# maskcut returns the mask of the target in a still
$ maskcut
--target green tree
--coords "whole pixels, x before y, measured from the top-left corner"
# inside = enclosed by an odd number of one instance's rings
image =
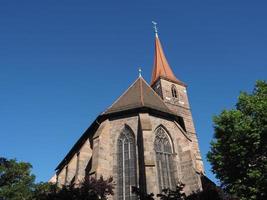
[[[17,161],[13,159],[9,160],[5,158],[0,157],[0,199],[3,200],[27,200],[32,199],[32,192],[34,187],[34,183],[35,177],[31,172],[31,168],[32,168],[31,164],[23,162],[17,162]]]
[[[161,193],[156,195],[158,196],[157,197],[161,198],[159,199],[162,200],[185,200],[186,198],[186,196],[183,190],[185,186],[186,185],[182,183],[178,183],[175,190],[171,190],[170,188],[163,189]]]
[[[80,185],[79,190],[80,196],[78,199],[86,200],[90,200],[94,199],[99,200],[106,200],[109,195],[113,195],[114,194],[113,191],[114,187],[113,178],[111,177],[107,179],[104,179],[101,175],[99,179],[93,178],[95,177],[88,177],[87,175]]]
[[[61,188],[60,188],[53,184],[49,183],[44,183],[36,184],[34,192],[34,200],[106,200],[109,195],[113,195],[113,190],[114,186],[112,178],[104,179],[102,176],[98,179],[97,179],[93,177],[87,177],[78,185],[73,184],[65,186]]]
[[[211,143],[211,149],[208,153],[207,157],[212,166],[212,169],[218,179],[220,180],[223,187],[227,192],[238,197],[242,200],[260,200],[267,199],[267,127],[267,82],[258,80],[252,93],[241,92],[235,109],[225,110],[219,115],[214,117],[214,139]]]
[[[30,163],[22,162],[18,162],[14,159],[9,160],[0,156],[0,200],[106,200],[109,195],[113,195],[114,184],[112,178],[104,179],[102,176],[98,179],[91,177],[87,177],[78,185],[74,185],[74,184],[60,188],[56,184],[48,183],[34,183],[35,177],[31,172],[32,167]]]
[[[35,184],[33,192],[33,196],[32,200],[51,200],[55,199],[56,195],[61,189],[56,184],[44,182],[39,183]],[[58,198],[57,200],[59,200]]]

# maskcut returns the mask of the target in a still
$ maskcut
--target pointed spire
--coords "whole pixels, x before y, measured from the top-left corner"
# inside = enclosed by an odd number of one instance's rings
[[[161,77],[179,84],[184,85],[186,85],[185,84],[178,80],[175,76],[170,66],[169,65],[164,53],[161,43],[159,39],[158,34],[157,23],[153,21],[152,22],[154,26],[155,34],[155,48],[154,63],[151,81],[151,85],[152,85]]]

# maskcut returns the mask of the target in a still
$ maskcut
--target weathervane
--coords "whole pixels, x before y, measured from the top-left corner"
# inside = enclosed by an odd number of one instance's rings
[[[142,70],[140,66],[138,70],[139,74],[139,77],[142,77]]]
[[[152,21],[153,26],[155,34],[157,35],[155,36],[158,36],[158,32],[157,23],[158,22]]]

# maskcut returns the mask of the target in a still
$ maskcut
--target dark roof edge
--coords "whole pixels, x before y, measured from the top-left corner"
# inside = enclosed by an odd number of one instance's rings
[[[119,117],[123,115],[128,115],[140,113],[147,113],[145,112],[152,114],[158,115],[164,117],[173,119],[177,119],[181,116],[178,116],[173,113],[165,112],[161,110],[157,110],[159,109],[143,106],[141,107],[139,107],[127,110],[123,110],[115,112],[105,114],[102,116],[108,116],[108,118],[115,118]]]
[[[55,170],[61,170],[65,163],[70,159],[71,159],[74,154],[76,149],[80,147],[81,144],[89,137],[91,133],[95,133],[95,132],[99,127],[102,122],[108,118],[118,118],[122,117],[126,115],[135,115],[139,113],[148,113],[152,114],[166,118],[169,118],[176,121],[181,125],[180,123],[180,119],[181,117],[174,114],[161,111],[153,108],[145,107],[138,107],[140,108],[136,108],[128,110],[124,110],[112,113],[104,114],[99,115],[92,123],[89,127],[78,140],[64,158],[58,165]]]
[[[73,155],[75,151],[80,145],[82,143],[85,141],[91,132],[98,129],[100,125],[105,119],[102,115],[99,115],[86,130],[83,134],[74,145],[64,158],[58,165],[55,170],[58,170],[62,168],[62,165],[64,165],[66,161],[70,159]]]

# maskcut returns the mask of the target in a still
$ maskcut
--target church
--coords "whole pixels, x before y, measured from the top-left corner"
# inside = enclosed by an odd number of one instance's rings
[[[114,195],[109,199],[120,200],[132,200],[137,198],[131,191],[132,186],[139,187],[143,192],[158,194],[164,188],[175,188],[177,183],[181,182],[185,184],[184,192],[188,194],[202,189],[200,177],[204,172],[203,164],[198,144],[198,139],[195,130],[189,102],[187,94],[187,85],[176,77],[166,59],[156,28],[155,31],[155,39],[154,62],[150,84],[140,75],[114,103],[96,118],[58,165],[56,171],[54,178],[59,186],[75,183],[79,183],[85,176],[93,176],[97,178],[101,176],[105,178],[112,176],[114,181]]]

